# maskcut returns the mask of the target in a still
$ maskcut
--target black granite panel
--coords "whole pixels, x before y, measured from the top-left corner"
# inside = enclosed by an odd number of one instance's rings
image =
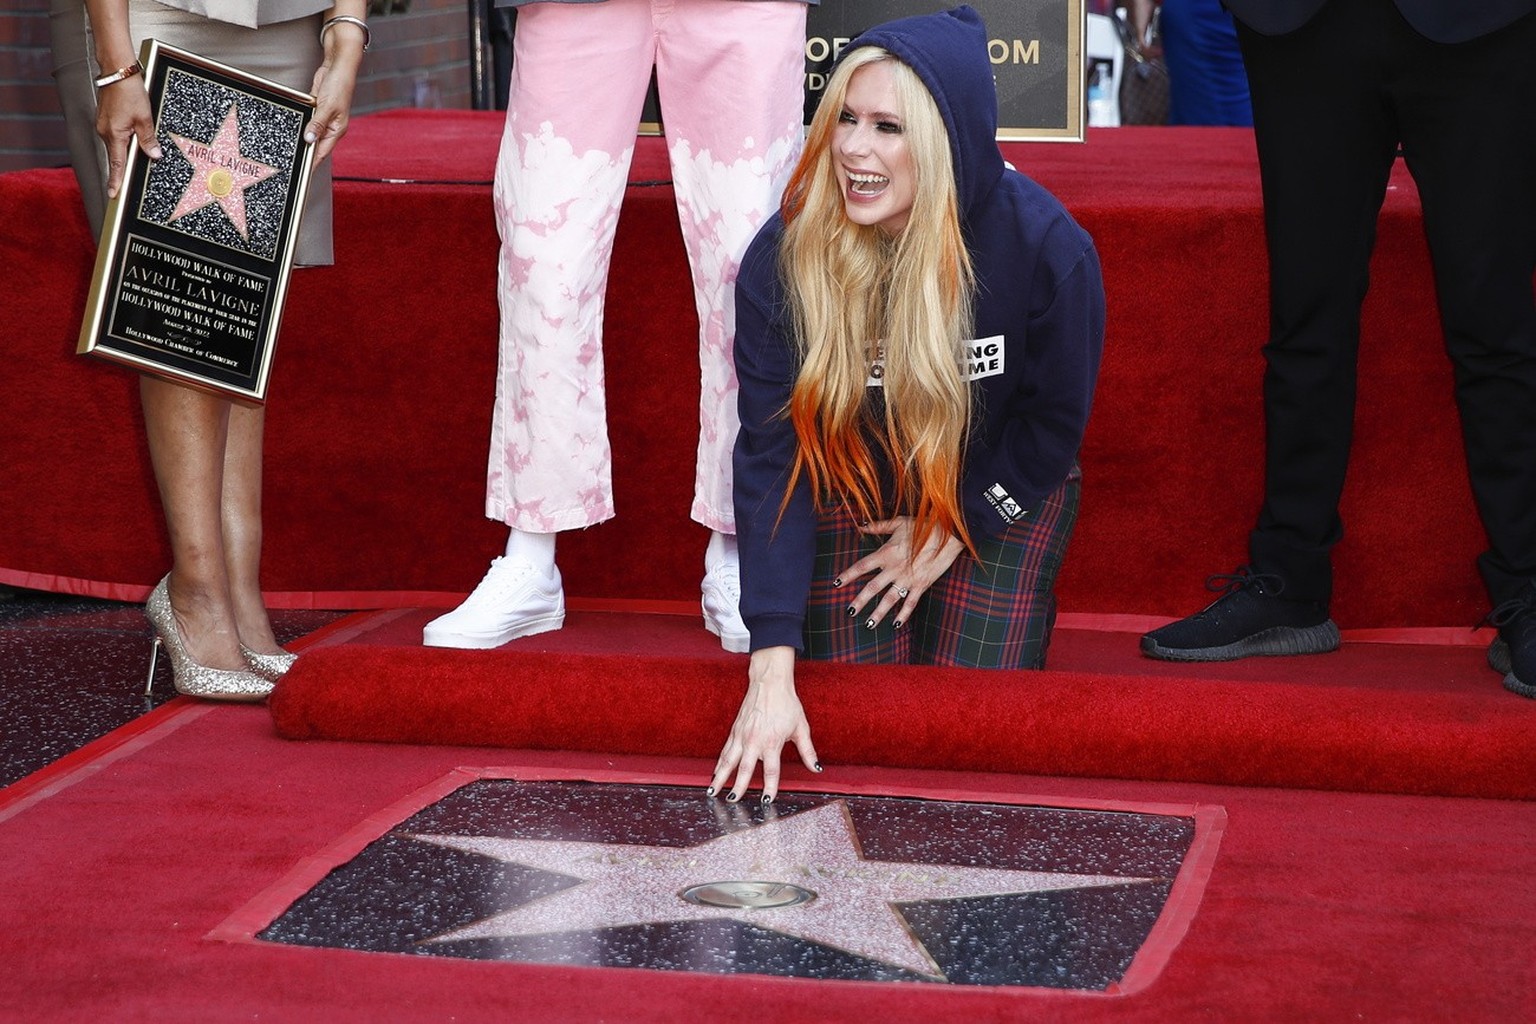
[[[168,657],[159,658],[153,694],[146,698],[144,692],[153,635],[139,605],[63,595],[0,589],[0,764],[0,786],[9,785],[115,729],[174,697]],[[270,614],[280,643],[288,643],[347,613],[319,610],[275,610]]]
[[[1155,923],[1195,835],[1194,819],[1174,815],[786,792],[770,807],[730,805],[687,787],[479,780],[417,813],[335,870],[260,934],[268,941],[406,954],[734,974],[767,974],[816,978],[1103,990],[1120,980]],[[680,895],[692,885],[731,880],[791,883],[816,894],[807,904],[775,909],[700,907]]]

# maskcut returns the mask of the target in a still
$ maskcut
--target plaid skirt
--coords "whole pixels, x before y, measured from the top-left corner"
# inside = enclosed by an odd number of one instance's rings
[[[978,540],[976,557],[965,551],[919,600],[911,621],[893,629],[894,609],[873,629],[866,628],[867,612],[850,617],[847,605],[863,585],[863,579],[835,588],[831,584],[854,562],[877,549],[886,538],[861,533],[847,509],[825,512],[818,525],[817,551],[804,635],[806,658],[868,664],[919,664],[987,668],[1043,668],[1056,613],[1054,586],[1078,514],[1081,474],[1075,465],[1064,482],[1028,516],[999,535]]]

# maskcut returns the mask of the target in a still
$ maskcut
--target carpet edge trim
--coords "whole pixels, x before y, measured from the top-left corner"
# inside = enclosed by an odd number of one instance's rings
[[[0,791],[0,823],[94,775],[110,764],[143,750],[193,721],[215,710],[215,705],[178,697],[48,764]]]

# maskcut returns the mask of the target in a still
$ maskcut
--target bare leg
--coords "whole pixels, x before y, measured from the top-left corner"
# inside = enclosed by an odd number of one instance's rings
[[[239,635],[229,589],[221,509],[231,404],[226,400],[145,375],[140,388],[151,458],[165,513],[173,556],[169,593],[179,631],[192,658],[200,664],[221,669],[246,669],[239,647]]]
[[[262,450],[265,412],[263,408],[233,404],[229,410],[222,493],[222,518],[225,564],[231,601],[240,640],[247,648],[260,653],[277,653],[281,651],[273,632],[261,593],[260,572],[262,537],[261,504],[262,476]]]

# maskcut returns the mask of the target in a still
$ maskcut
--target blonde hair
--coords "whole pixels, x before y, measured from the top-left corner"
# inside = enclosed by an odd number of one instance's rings
[[[959,500],[958,483],[970,415],[970,389],[961,371],[964,341],[972,334],[974,273],[961,229],[955,171],[946,126],[930,93],[912,69],[881,48],[861,47],[848,54],[831,76],[808,133],[806,147],[786,189],[781,210],[785,227],[779,259],[802,360],[787,411],[799,442],[789,485],[806,475],[820,510],[839,500],[864,522],[900,513],[915,517],[914,552],[937,530],[948,531],[973,550]],[[854,73],[877,62],[890,67],[915,178],[915,198],[905,227],[893,237],[877,226],[859,225],[848,219],[833,157],[834,135]],[[871,436],[894,473],[894,507],[886,507],[868,440]],[[878,418],[865,393],[873,362],[883,354],[884,413]]]

